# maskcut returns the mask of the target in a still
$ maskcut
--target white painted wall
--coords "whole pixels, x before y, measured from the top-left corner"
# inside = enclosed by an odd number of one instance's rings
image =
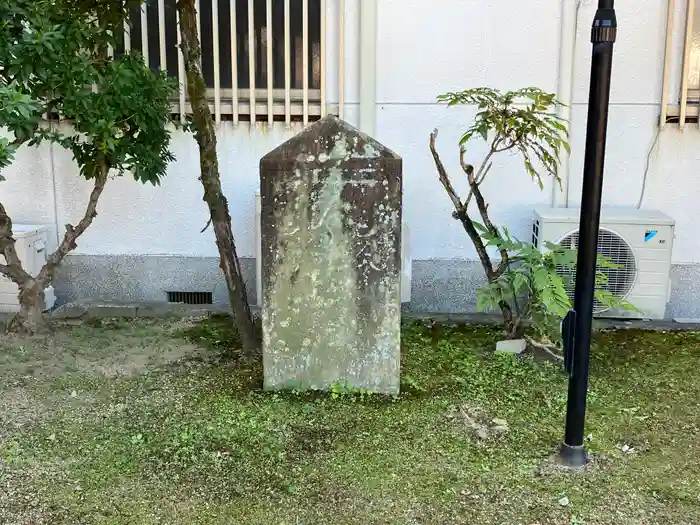
[[[473,115],[473,108],[447,108],[433,103],[440,92],[487,85],[505,90],[532,85],[554,92],[557,84],[560,0],[502,0],[496,4],[482,0],[379,0],[377,138],[403,156],[405,213],[411,226],[411,243],[413,259],[476,257],[466,235],[451,217],[451,206],[438,182],[427,144],[430,131],[440,128],[439,149],[455,181],[464,180],[459,170],[457,140]],[[177,159],[160,188],[143,186],[128,178],[109,182],[95,224],[79,243],[78,254],[175,254],[213,257],[216,253],[211,230],[200,234],[207,215],[198,178],[197,148],[192,138],[177,132],[173,144]],[[615,52],[604,203],[634,205],[638,201],[647,153],[654,139],[661,96],[666,0],[618,1],[619,36]],[[700,198],[700,132],[693,126],[681,133],[669,125],[652,155],[644,207],[665,211],[679,222],[673,260],[679,263],[700,263],[700,241],[693,228]],[[228,196],[235,234],[243,256],[253,256],[254,194],[258,186],[258,160],[292,134],[281,123],[270,130],[264,125],[251,132],[245,123],[236,129],[224,122],[219,129],[219,153],[225,192]],[[0,186],[0,197],[18,222],[54,223],[50,154],[46,147],[37,152],[23,152]],[[527,236],[532,207],[550,202],[550,190],[541,191],[524,173],[516,157],[498,159],[486,187],[495,222],[508,225],[516,234]],[[580,199],[590,59],[589,31],[596,3],[585,0],[580,9],[572,125],[571,204],[576,205]],[[56,151],[54,158],[58,224],[76,220],[82,212],[90,187],[77,177],[75,167],[66,152]],[[357,12],[353,2],[348,2],[348,32],[346,38],[346,119],[357,124],[358,102]],[[336,70],[332,62],[338,42],[329,39],[329,99],[337,98]],[[470,158],[478,159],[484,148],[476,143],[470,147]],[[334,27],[338,15],[331,9],[328,27]]]
[[[53,224],[54,220],[53,189],[51,175],[51,166],[50,149],[46,147],[35,149],[22,149],[18,151],[14,163],[1,171],[5,181],[0,182],[0,199],[12,219],[17,223]]]
[[[412,227],[412,252],[415,259],[446,258],[475,258],[475,253],[459,224],[450,218],[451,207],[437,181],[427,144],[429,132],[436,127],[442,132],[438,141],[442,157],[455,180],[463,180],[458,163],[457,139],[474,112],[468,108],[444,108],[434,104],[435,94],[451,90],[486,85],[505,90],[534,85],[553,92],[557,86],[559,0],[505,1],[496,6],[482,0],[460,1],[380,0],[380,29],[378,138],[400,153],[405,159],[405,209]],[[635,206],[639,199],[647,156],[656,135],[661,96],[667,0],[640,0],[633,2],[617,2],[619,30],[615,53],[603,204]],[[700,263],[700,241],[694,233],[697,203],[700,199],[700,131],[692,125],[682,133],[671,124],[663,131],[651,156],[647,187],[642,207],[661,210],[677,220],[677,236],[673,257],[676,263]],[[499,158],[486,187],[494,220],[526,238],[530,225],[530,211],[534,205],[549,203],[549,191],[541,192],[527,177],[515,158]],[[572,207],[580,204],[591,52],[590,27],[598,1],[583,0],[579,13],[571,144],[572,148],[570,200]],[[482,146],[476,143],[469,149],[478,160]],[[681,32],[675,31],[676,54],[680,53]],[[676,56],[673,61],[673,74],[679,75],[680,61]]]
[[[102,197],[95,222],[78,243],[77,254],[105,255],[137,254],[152,255],[218,256],[212,228],[200,234],[208,219],[208,211],[202,199],[202,188],[199,179],[199,157],[196,143],[190,134],[175,131],[172,146],[177,159],[171,166],[160,186],[143,185],[127,176],[110,180]],[[254,230],[255,194],[259,185],[259,161],[261,157],[301,130],[300,123],[287,130],[282,122],[269,129],[266,123],[260,123],[252,133],[247,124],[235,127],[224,121],[217,132],[219,162],[224,192],[228,199],[233,229],[240,255],[247,257],[254,256]],[[76,167],[68,152],[58,150],[55,155],[58,204],[58,225],[79,220],[87,202],[91,186],[78,176]],[[347,107],[349,121],[356,121],[357,105]]]

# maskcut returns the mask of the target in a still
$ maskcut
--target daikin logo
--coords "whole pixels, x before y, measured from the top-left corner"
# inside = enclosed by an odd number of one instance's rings
[[[645,242],[648,242],[656,236],[658,232],[658,230],[647,230],[645,234]]]

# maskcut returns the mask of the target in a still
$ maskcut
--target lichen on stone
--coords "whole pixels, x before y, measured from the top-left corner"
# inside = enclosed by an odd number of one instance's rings
[[[350,186],[355,195],[364,195],[368,188],[374,188],[379,181],[375,158],[381,154],[367,142],[358,142],[357,136],[340,135],[318,141],[326,150],[316,155],[300,154],[296,157],[297,167],[289,177],[277,181],[274,190],[287,204],[281,208],[277,204],[274,215],[276,243],[264,292],[263,322],[265,383],[267,388],[282,388],[291,383],[313,389],[326,389],[337,382],[388,393],[398,393],[399,377],[400,319],[400,273],[395,261],[398,248],[399,220],[400,196],[393,204],[386,195],[380,209],[375,202],[347,202],[345,190]],[[353,176],[346,173],[346,161],[350,158],[368,159],[368,167]],[[352,212],[358,210],[365,220],[360,222]]]

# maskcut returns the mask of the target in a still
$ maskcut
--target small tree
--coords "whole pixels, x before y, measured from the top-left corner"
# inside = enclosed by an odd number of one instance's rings
[[[195,136],[200,152],[200,179],[204,192],[204,199],[209,209],[211,222],[213,226],[220,258],[220,266],[226,281],[230,303],[243,348],[248,353],[257,351],[259,343],[247,297],[247,292],[235,246],[227,200],[222,190],[217,155],[217,143],[214,125],[206,93],[206,86],[201,69],[201,47],[197,32],[195,0],[179,0],[176,4],[180,19],[179,29],[181,38],[181,46],[187,78],[187,87],[192,107]]]
[[[77,225],[66,224],[62,240],[36,277],[26,273],[17,255],[11,220],[5,207],[0,203],[0,251],[5,261],[0,267],[0,272],[19,286],[20,311],[9,328],[32,333],[45,331],[47,326],[43,317],[43,291],[53,280],[57,267],[97,216],[97,205],[110,176],[119,176],[129,172],[138,182],[158,184],[173,156],[169,151],[170,100],[177,86],[163,74],[147,69],[139,55],[126,55],[117,60],[109,57],[108,48],[115,45],[121,36],[130,5],[141,2],[132,0],[0,0],[0,126],[8,129],[13,137],[0,139],[0,168],[7,167],[20,147],[35,147],[48,140],[71,151],[82,176],[93,184],[86,210]],[[68,123],[59,126],[42,118],[59,115]]]
[[[561,350],[560,323],[572,306],[568,291],[574,288],[573,276],[575,272],[576,251],[548,242],[544,243],[544,250],[512,237],[507,228],[503,228],[495,235],[485,229],[482,224],[474,223],[486,245],[508,252],[508,267],[504,272],[477,291],[477,307],[481,310],[493,310],[504,304],[515,314],[511,331],[507,332],[509,337],[523,337],[533,346],[561,359],[555,352]],[[605,257],[598,255],[598,267],[602,269],[597,272],[595,298],[598,303],[608,308],[636,310],[633,306],[604,288],[608,283],[606,268],[621,268]],[[528,320],[534,333],[532,337],[524,334],[525,324]]]
[[[460,165],[466,176],[469,187],[467,198],[461,199],[454,187],[436,149],[437,129],[430,136],[430,147],[440,180],[454,207],[453,217],[460,221],[475,247],[488,282],[478,293],[478,309],[501,309],[507,338],[523,338],[526,322],[531,322],[540,341],[529,338],[531,344],[547,348],[559,345],[559,321],[572,306],[567,291],[567,283],[559,270],[572,267],[575,262],[575,252],[548,243],[544,252],[511,236],[506,228],[500,229],[493,224],[482,190],[483,183],[490,174],[495,155],[509,152],[521,157],[526,173],[543,189],[543,180],[548,177],[559,183],[559,155],[562,149],[569,150],[567,129],[555,111],[561,104],[554,96],[536,88],[528,88],[505,93],[489,88],[478,88],[439,96],[438,100],[449,105],[470,104],[479,108],[474,121],[460,139]],[[490,146],[478,169],[465,161],[468,142],[480,137]],[[606,280],[605,275],[599,272],[596,299],[610,307],[625,306],[610,293],[603,290]],[[474,220],[469,208],[473,200],[482,221]],[[489,247],[497,251],[500,260],[492,260]],[[609,261],[600,260],[603,266],[614,267]]]

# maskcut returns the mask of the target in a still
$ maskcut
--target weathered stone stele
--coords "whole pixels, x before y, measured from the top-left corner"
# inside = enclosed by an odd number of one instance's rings
[[[400,341],[400,260],[402,177],[402,161],[396,154],[338,118],[329,116],[312,125],[261,159],[261,188],[263,365],[265,389],[327,389],[341,385],[347,388],[397,394],[399,390]]]

